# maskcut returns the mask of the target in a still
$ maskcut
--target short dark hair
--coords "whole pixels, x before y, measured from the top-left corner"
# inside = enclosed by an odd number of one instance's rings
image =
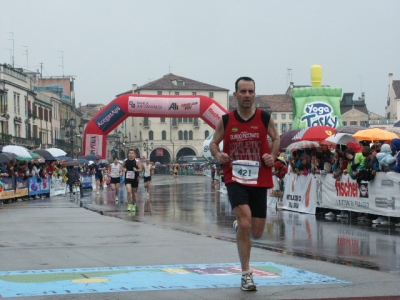
[[[250,77],[242,76],[244,77],[240,77],[236,80],[235,85],[235,92],[239,91],[238,90],[238,82],[241,80],[248,81],[252,81],[254,84],[254,88],[255,86],[255,81]]]
[[[114,159],[118,159],[118,157],[116,155],[113,159],[116,160]]]

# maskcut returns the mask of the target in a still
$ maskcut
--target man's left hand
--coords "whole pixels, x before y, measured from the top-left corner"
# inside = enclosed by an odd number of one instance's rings
[[[271,167],[274,165],[274,157],[270,154],[264,154],[262,157],[262,159],[264,162],[266,166]]]

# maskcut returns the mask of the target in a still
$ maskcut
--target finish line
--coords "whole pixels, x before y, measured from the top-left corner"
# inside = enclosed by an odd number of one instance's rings
[[[90,268],[11,271],[0,272],[0,297],[6,298],[19,297],[53,295],[78,294],[145,291],[225,288],[240,288],[240,263],[225,263],[223,264],[195,264],[173,265],[137,266]],[[251,264],[254,280],[258,287],[271,286],[303,285],[318,284],[342,284],[350,282],[323,275],[270,262],[256,262]]]

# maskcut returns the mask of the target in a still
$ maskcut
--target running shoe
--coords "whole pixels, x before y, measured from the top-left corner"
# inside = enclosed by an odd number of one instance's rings
[[[236,233],[238,230],[238,223],[236,219],[233,223],[233,228],[235,231]]]
[[[148,199],[149,197],[149,193],[147,191],[146,195]]]
[[[99,193],[97,189],[96,194],[97,196]]]
[[[256,291],[257,289],[257,288],[253,280],[253,276],[252,273],[246,273],[248,274],[243,274],[241,278],[241,289],[244,291]]]
[[[127,206],[127,211],[132,211],[132,206],[133,205],[129,204]]]
[[[115,200],[117,203],[119,199],[118,200],[118,196],[117,197],[116,195]]]
[[[132,204],[134,205],[131,205],[131,210],[132,212],[136,212],[136,204]]]

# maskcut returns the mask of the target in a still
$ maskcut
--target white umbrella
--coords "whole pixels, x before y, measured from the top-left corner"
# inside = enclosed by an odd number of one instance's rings
[[[28,149],[24,147],[20,146],[12,145],[8,145],[3,147],[2,151],[8,153],[12,153],[18,156],[28,158],[32,158],[32,156],[30,154]]]
[[[209,146],[211,141],[213,137],[213,134],[211,134],[211,135],[207,137],[205,141],[203,143],[203,154],[202,152],[203,157],[210,161],[214,158],[211,153],[210,148]],[[222,151],[223,149],[223,140],[219,145],[220,150]]]
[[[289,146],[285,149],[290,151],[293,150],[299,149],[312,148],[318,148],[320,143],[313,141],[302,140],[302,141],[295,142],[289,145]]]
[[[320,142],[322,144],[326,143],[327,144],[334,144],[347,145],[348,142],[352,141],[359,142],[353,136],[352,138],[352,134],[346,133],[337,133],[333,135]]]
[[[44,149],[53,155],[55,157],[66,156],[67,153],[65,151],[58,148],[47,148],[49,149]]]

